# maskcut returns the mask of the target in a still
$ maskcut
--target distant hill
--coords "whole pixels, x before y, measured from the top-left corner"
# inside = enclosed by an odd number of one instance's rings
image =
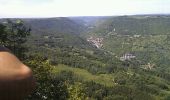
[[[38,18],[26,19],[28,18],[24,19],[20,19],[24,21],[24,23],[30,27],[31,27],[32,31],[32,33],[46,34],[57,33],[63,33],[78,34],[82,33],[87,28],[82,24],[76,23],[76,22],[68,18],[64,17],[60,17],[56,18]],[[6,20],[4,19],[0,19],[0,22],[4,22]],[[10,19],[13,20],[18,20],[16,19]]]
[[[91,29],[90,34],[97,35],[105,36],[106,35],[109,33],[110,34],[130,35],[136,35],[134,34],[143,35],[153,35],[158,34],[156,35],[165,34],[170,34],[170,16],[166,15],[137,15],[135,16],[125,16],[111,17],[107,17],[99,19],[96,22],[93,29]]]
[[[45,33],[64,33],[79,34],[83,32],[86,28],[86,27],[81,24],[77,23],[73,21],[68,18],[67,18],[61,17],[63,18],[57,18],[41,19],[28,19],[23,21],[26,21],[27,24],[31,25],[33,32],[40,32],[38,31]]]
[[[63,33],[78,34],[82,35],[82,34],[87,36],[88,34],[83,34],[85,33],[89,33],[90,36],[91,35],[99,35],[104,36],[108,34],[112,34],[129,35],[133,35],[137,34],[139,35],[143,34],[147,35],[161,34],[170,34],[170,16],[168,15],[135,15],[133,16],[107,16],[99,17],[101,16],[96,16],[90,17],[92,16],[84,17],[63,17],[49,18],[21,19],[29,26],[31,26],[33,34],[34,33],[39,33],[43,34],[50,33]],[[0,22],[3,22],[4,20],[5,19],[0,19]],[[13,19],[11,20],[15,20],[17,19]]]

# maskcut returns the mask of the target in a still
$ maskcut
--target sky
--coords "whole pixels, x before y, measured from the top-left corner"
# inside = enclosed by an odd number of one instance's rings
[[[107,16],[126,15],[146,14],[170,14],[170,0],[0,0],[0,18],[19,18],[46,17],[58,17],[77,16]]]

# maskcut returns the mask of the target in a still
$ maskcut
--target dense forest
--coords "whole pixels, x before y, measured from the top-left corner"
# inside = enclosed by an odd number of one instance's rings
[[[53,18],[31,19],[0,19],[0,44],[8,48],[27,65],[33,70],[37,83],[36,90],[25,99],[27,100],[170,100],[170,22],[170,16],[166,15],[137,15],[133,16],[122,16],[90,17],[65,17]]]

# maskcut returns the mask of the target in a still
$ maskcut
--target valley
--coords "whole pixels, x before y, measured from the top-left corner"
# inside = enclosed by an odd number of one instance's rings
[[[27,37],[27,42],[23,45],[29,48],[26,54],[24,62],[30,66],[31,66],[40,86],[37,90],[29,99],[33,100],[36,98],[42,99],[43,95],[49,100],[100,100],[170,100],[170,25],[170,15],[134,15],[132,16],[120,16],[86,17],[63,17],[55,18],[33,19],[10,19],[13,21],[22,20],[27,27],[31,27],[31,35]],[[5,22],[5,19],[0,19],[0,22]]]

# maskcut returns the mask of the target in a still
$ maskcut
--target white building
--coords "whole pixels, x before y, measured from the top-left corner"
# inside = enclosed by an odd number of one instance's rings
[[[126,53],[121,57],[120,58],[121,61],[130,60],[136,57],[135,55],[134,57],[134,55],[130,53]]]

